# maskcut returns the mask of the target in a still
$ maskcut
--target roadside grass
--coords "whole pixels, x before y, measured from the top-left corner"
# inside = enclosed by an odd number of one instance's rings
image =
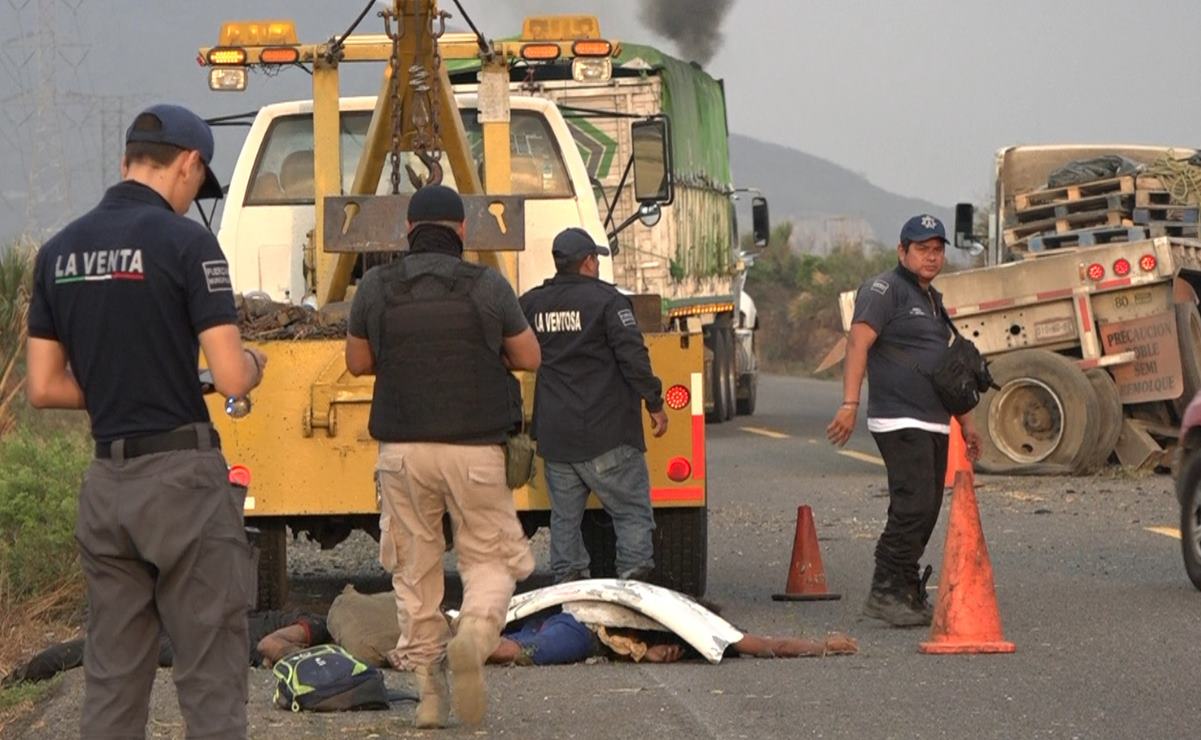
[[[86,416],[77,412],[38,412],[29,407],[24,396],[26,324],[32,278],[34,245],[23,241],[0,248],[0,677],[48,645],[78,636],[83,610],[83,585],[78,566],[73,532],[78,490],[92,451]],[[50,682],[38,684],[19,684],[0,690],[0,730],[29,711],[57,684]]]

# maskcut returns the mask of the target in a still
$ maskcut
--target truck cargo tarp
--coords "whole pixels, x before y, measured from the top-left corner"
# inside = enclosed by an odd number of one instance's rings
[[[1107,155],[1088,159],[1072,161],[1050,173],[1048,177],[1047,188],[1058,188],[1098,180],[1136,174],[1141,166],[1132,160],[1118,155]]]
[[[661,77],[663,91],[662,110],[671,119],[673,171],[676,181],[689,185],[727,190],[731,189],[727,126],[723,85],[696,65],[672,57],[652,47],[622,42],[619,55],[614,60],[614,74],[624,76],[632,72],[655,73]],[[455,60],[447,63],[448,71],[461,79],[461,73],[479,69],[479,60]]]

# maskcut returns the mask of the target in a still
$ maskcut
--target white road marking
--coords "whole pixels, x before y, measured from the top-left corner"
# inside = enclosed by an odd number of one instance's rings
[[[739,428],[743,431],[750,433],[775,439],[786,439],[791,437],[788,434],[764,428],[744,426]]]
[[[1155,527],[1144,527],[1145,530],[1154,533],[1173,538],[1178,540],[1182,538],[1180,530],[1173,527],[1157,526]]]
[[[854,459],[884,467],[884,462],[880,457],[865,453],[853,450],[838,450],[838,454],[853,458]]]

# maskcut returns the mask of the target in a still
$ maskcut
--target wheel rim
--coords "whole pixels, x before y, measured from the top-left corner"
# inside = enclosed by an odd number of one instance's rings
[[[990,407],[988,425],[990,436],[999,450],[1015,462],[1029,464],[1043,461],[1055,451],[1064,435],[1064,411],[1061,401],[1047,384],[1033,378],[1020,378],[1008,382],[999,390]]]
[[[1201,564],[1201,483],[1193,491],[1192,499],[1186,505],[1189,514],[1184,521],[1184,530],[1181,534],[1184,541],[1191,550],[1193,561]]]

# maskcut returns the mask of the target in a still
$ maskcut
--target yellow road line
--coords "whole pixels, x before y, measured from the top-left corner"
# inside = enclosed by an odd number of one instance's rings
[[[854,459],[881,466],[884,466],[884,462],[880,457],[853,450],[838,450],[838,454],[853,458]]]
[[[1173,527],[1157,526],[1155,527],[1144,527],[1145,530],[1154,533],[1180,540],[1182,536],[1180,530]]]
[[[744,426],[739,428],[743,431],[750,433],[775,439],[786,439],[791,437],[788,434],[764,428]]]

